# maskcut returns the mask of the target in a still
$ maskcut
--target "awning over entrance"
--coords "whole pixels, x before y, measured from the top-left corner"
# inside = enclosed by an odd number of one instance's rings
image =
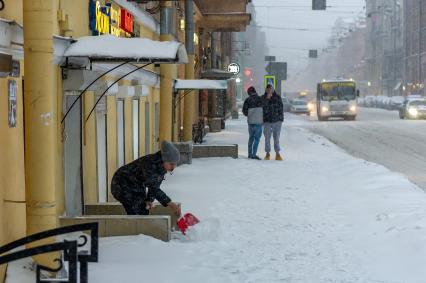
[[[143,38],[120,38],[110,35],[104,35],[100,36],[89,36],[80,38],[69,46],[63,56],[69,59],[75,58],[77,59],[86,58],[93,62],[123,62],[146,63],[152,62],[159,63],[183,64],[188,62],[186,50],[182,43],[174,41],[167,41],[161,42]]]
[[[209,69],[207,70],[206,70],[201,73],[201,77],[207,79],[217,79],[221,80],[233,78],[234,74],[227,71],[216,69]]]
[[[204,90],[215,89],[219,89],[226,90],[228,87],[228,82],[225,80],[175,80],[175,84],[174,86],[175,90],[197,90],[201,89]]]

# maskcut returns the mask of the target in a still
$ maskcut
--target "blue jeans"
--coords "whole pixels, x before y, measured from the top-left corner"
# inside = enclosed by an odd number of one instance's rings
[[[260,124],[249,124],[248,126],[249,132],[248,151],[248,157],[251,158],[256,156],[258,147],[262,133],[262,125]]]
[[[277,122],[273,123],[264,123],[265,146],[265,151],[270,154],[271,148],[271,136],[273,136],[274,142],[274,149],[276,153],[280,153],[280,140],[279,142],[282,125],[282,122]]]

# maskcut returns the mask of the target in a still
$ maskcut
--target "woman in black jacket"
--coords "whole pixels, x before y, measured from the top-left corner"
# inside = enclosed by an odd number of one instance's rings
[[[271,143],[270,142],[272,135],[274,139],[274,149],[276,153],[276,160],[282,160],[280,153],[280,136],[282,124],[284,120],[283,102],[280,96],[273,89],[272,85],[268,84],[266,88],[266,92],[262,97],[264,101],[263,111],[264,121],[265,150],[266,152],[265,160],[270,160]]]

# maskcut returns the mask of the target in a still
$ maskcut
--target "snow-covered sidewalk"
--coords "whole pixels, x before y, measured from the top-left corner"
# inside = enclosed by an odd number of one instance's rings
[[[426,282],[426,194],[401,176],[391,172],[383,167],[353,158],[323,138],[303,130],[291,119],[285,123],[283,134],[284,162],[247,160],[247,126],[243,120],[227,122],[227,131],[208,135],[207,142],[239,143],[241,159],[222,158],[194,160],[193,165],[178,168],[173,176],[167,177],[164,188],[172,198],[183,203],[184,212],[192,212],[203,221],[190,234],[190,239],[177,239],[167,244],[145,236],[107,238],[100,241],[100,263],[89,265],[90,283],[179,282],[227,282],[390,282]],[[23,270],[16,264],[9,269],[10,276],[23,275]],[[17,277],[9,277],[8,283],[27,283],[13,280]]]

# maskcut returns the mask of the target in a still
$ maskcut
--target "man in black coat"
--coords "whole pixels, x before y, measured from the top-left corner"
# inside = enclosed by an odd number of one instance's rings
[[[170,142],[163,141],[161,145],[161,151],[151,155],[147,155],[119,168],[115,173],[112,179],[111,186],[111,191],[114,198],[120,202],[124,207],[128,215],[148,215],[153,202],[155,199],[165,207],[169,207],[174,210],[177,215],[181,214],[179,206],[170,199],[160,188],[160,186],[167,172],[171,172],[175,169],[180,158],[180,153],[176,147]]]
[[[269,84],[267,85],[265,94],[263,96],[264,104],[263,109],[264,123],[265,149],[266,153],[265,160],[270,160],[271,143],[270,142],[272,135],[274,139],[274,149],[276,153],[275,160],[282,160],[280,153],[280,136],[282,124],[284,120],[283,102],[280,96],[274,91],[273,86]]]

